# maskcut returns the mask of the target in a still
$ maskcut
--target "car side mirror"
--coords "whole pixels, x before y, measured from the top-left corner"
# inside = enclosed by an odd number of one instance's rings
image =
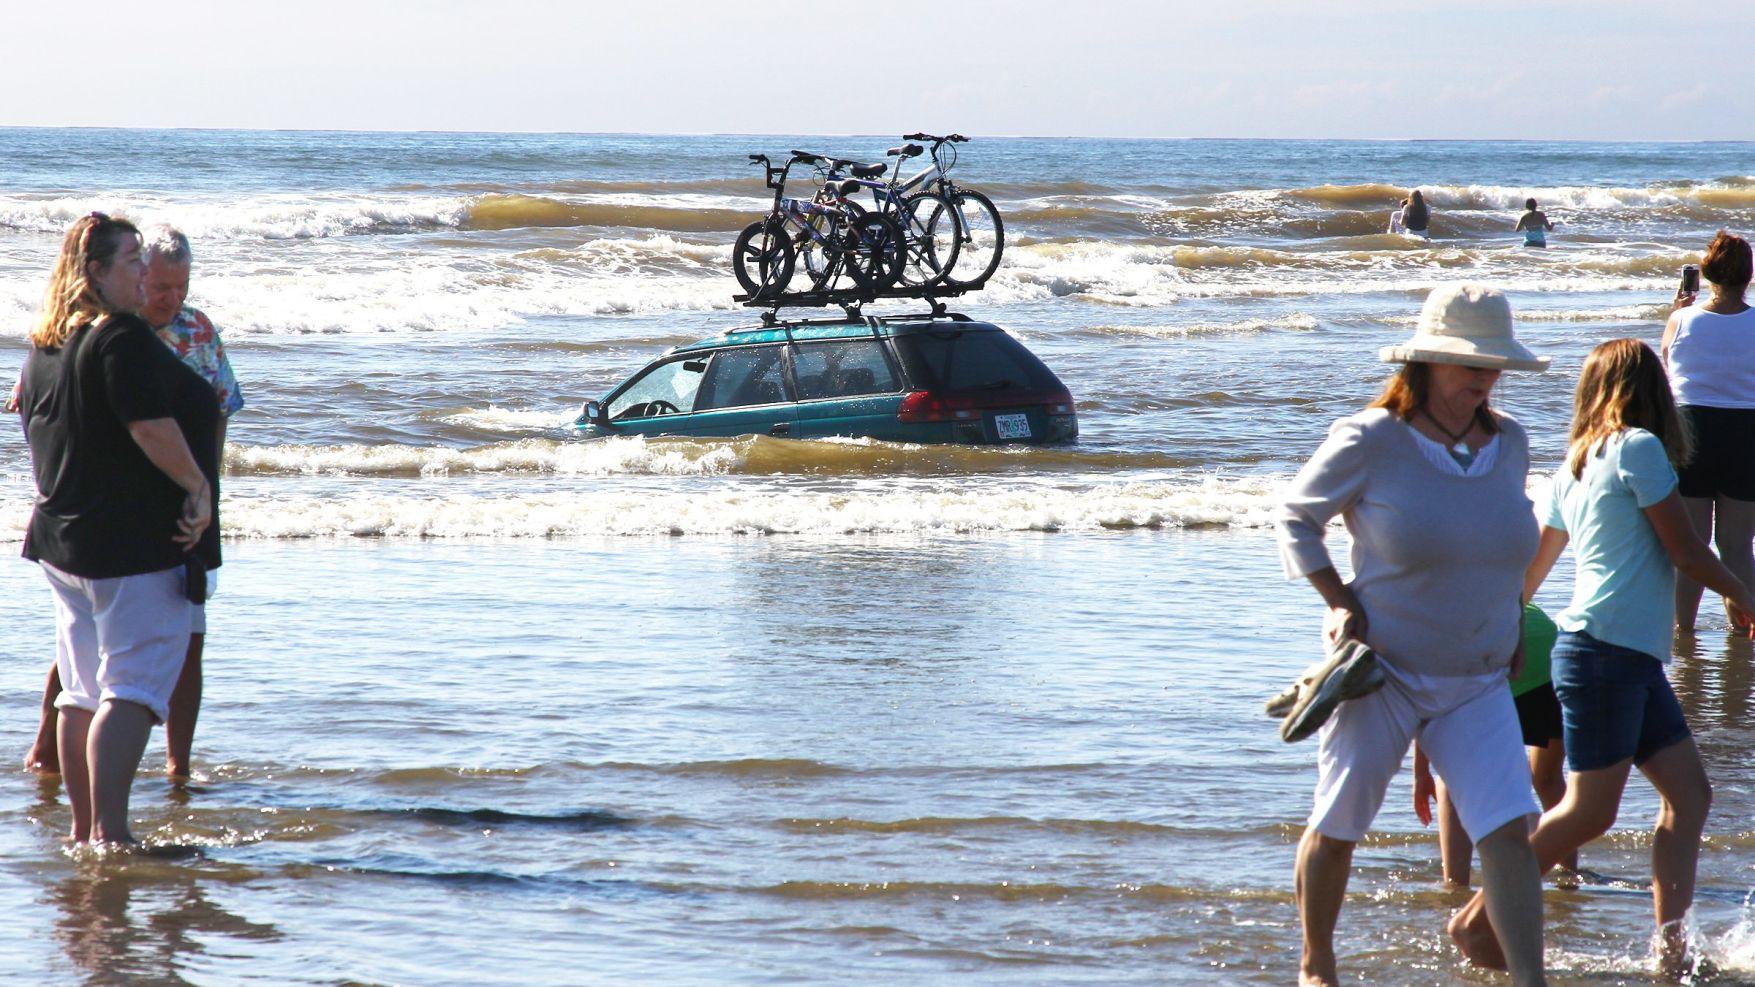
[[[603,408],[599,401],[592,400],[584,403],[581,415],[582,420],[591,424],[603,424]]]

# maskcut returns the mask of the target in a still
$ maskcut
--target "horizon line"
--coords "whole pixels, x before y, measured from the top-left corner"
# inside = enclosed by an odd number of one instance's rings
[[[86,130],[319,134],[429,134],[490,136],[661,137],[797,137],[900,139],[897,135],[873,132],[631,131],[420,129],[189,126],[155,126],[98,124],[60,125],[0,123],[0,130]],[[1156,142],[1209,142],[1358,143],[1512,143],[1537,144],[1751,144],[1755,141],[1717,138],[1632,138],[1430,137],[1311,137],[1036,134],[975,134],[980,139],[1015,140],[1092,140]]]

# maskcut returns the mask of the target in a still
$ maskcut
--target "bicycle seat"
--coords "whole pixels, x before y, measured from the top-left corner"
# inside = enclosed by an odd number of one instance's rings
[[[903,146],[891,148],[886,152],[887,156],[899,156],[905,159],[920,155],[925,152],[923,148],[920,144],[909,143]]]
[[[810,152],[793,149],[790,154],[795,158],[806,163],[816,163],[825,160],[822,156]]]
[[[851,174],[856,178],[870,179],[883,176],[887,166],[881,162],[863,165],[853,164],[850,169]]]

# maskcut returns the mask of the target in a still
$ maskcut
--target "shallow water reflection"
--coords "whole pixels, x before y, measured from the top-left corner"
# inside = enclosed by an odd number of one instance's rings
[[[86,984],[139,987],[189,984],[186,974],[205,965],[210,953],[225,953],[224,939],[274,943],[282,937],[272,924],[255,922],[228,911],[213,900],[207,889],[211,883],[236,879],[176,861],[161,861],[141,856],[127,858],[76,861],[75,871],[47,888],[46,903],[57,909],[53,937]]]

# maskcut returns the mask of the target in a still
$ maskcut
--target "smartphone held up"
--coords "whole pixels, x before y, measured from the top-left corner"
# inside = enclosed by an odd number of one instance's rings
[[[1688,264],[1681,268],[1681,284],[1680,289],[1681,293],[1691,295],[1698,294],[1700,287],[1700,269],[1698,265]]]

